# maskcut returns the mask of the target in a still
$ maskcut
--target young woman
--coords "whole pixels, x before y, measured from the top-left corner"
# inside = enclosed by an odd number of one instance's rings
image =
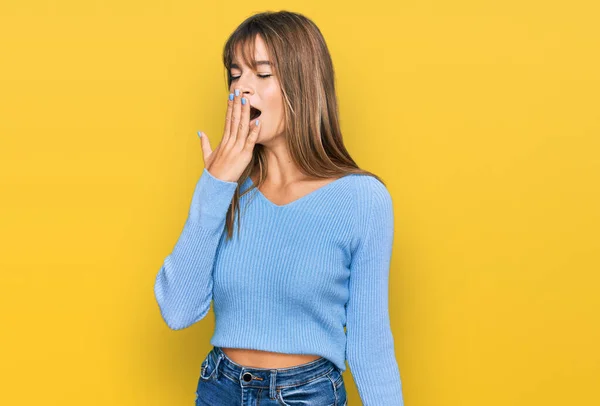
[[[343,377],[346,358],[364,406],[399,406],[403,404],[402,388],[388,312],[388,282],[394,227],[392,198],[380,178],[358,167],[344,147],[339,122],[332,61],[321,32],[311,20],[297,13],[282,11],[260,13],[245,20],[227,40],[222,58],[228,74],[229,95],[223,139],[213,152],[205,134],[199,132],[205,167],[195,187],[188,216],[181,235],[157,275],[154,290],[161,313],[170,329],[183,329],[204,318],[213,302],[216,327],[210,341],[213,347],[203,361],[196,391],[196,405],[297,405],[342,406],[348,404]]]

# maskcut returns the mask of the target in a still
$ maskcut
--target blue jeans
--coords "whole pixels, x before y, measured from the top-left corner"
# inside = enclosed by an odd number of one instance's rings
[[[292,367],[282,368],[261,368],[247,367],[236,363],[225,355],[221,348],[214,345],[202,364],[196,391],[196,398],[195,405],[224,406],[347,406],[346,391],[342,374],[338,367],[329,360],[323,357],[313,361]]]

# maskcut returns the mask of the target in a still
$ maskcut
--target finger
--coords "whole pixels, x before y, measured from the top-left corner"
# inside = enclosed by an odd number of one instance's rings
[[[239,129],[239,125],[241,113],[241,93],[240,89],[236,89],[234,95],[233,113],[231,124],[230,132],[230,136],[229,143],[235,143]]]
[[[212,151],[209,140],[205,133],[198,131],[198,134],[200,138],[203,157],[203,159],[205,166],[209,158],[212,153]]]
[[[223,144],[227,142],[230,136],[231,123],[233,111],[233,93],[230,93],[228,99],[227,104],[227,108],[225,122],[225,126],[223,135],[222,140]]]
[[[248,135],[248,131],[250,116],[250,105],[249,101],[245,96],[240,100],[242,100],[241,111],[241,115],[238,132],[237,137],[238,142],[245,143],[246,139]]]
[[[257,141],[260,130],[260,121],[258,120],[254,120],[251,124],[251,130],[245,142],[244,147],[249,150],[252,151]]]

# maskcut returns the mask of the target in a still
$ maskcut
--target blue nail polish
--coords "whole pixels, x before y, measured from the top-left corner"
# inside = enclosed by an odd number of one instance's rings
[[[258,118],[255,122],[256,126],[260,125],[259,124],[259,122]]]
[[[229,100],[233,101],[232,100],[234,99],[234,95],[235,94],[231,93],[229,95]]]
[[[201,139],[202,137],[202,132],[200,131],[198,131],[198,135]]]
[[[242,97],[241,101],[243,106],[244,105],[246,104],[246,99]]]
[[[239,96],[240,94],[240,90],[239,89],[235,89],[235,96]]]

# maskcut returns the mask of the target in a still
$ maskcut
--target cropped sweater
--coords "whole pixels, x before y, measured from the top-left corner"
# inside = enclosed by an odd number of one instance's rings
[[[388,309],[388,284],[394,229],[392,198],[383,184],[370,175],[356,174],[345,175],[285,205],[274,204],[255,188],[239,198],[240,222],[239,235],[237,212],[235,217],[233,239],[226,240],[226,215],[238,184],[216,178],[205,168],[195,187],[187,219],[171,253],[165,259],[155,279],[154,292],[162,317],[172,330],[184,329],[204,318],[213,304],[216,326],[210,342],[213,346],[251,349],[292,354],[314,354],[329,359],[343,372],[346,358],[363,404],[367,406],[403,406],[401,377],[396,359]],[[240,194],[254,184],[249,176],[240,186]]]

